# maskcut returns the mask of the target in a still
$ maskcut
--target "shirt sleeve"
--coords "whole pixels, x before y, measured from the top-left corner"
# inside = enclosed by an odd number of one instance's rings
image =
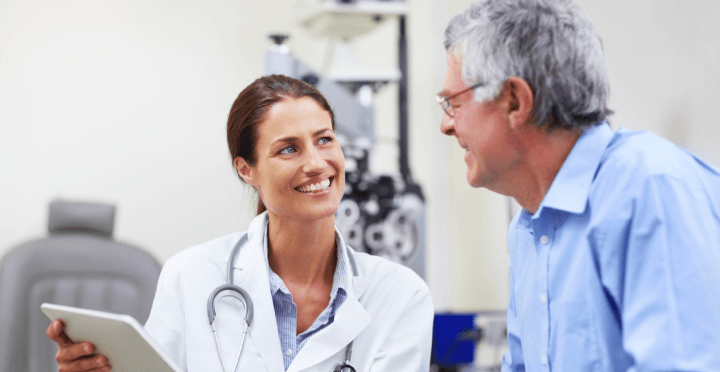
[[[150,315],[145,325],[145,329],[168,355],[183,371],[187,370],[186,364],[184,314],[181,295],[178,291],[181,287],[179,272],[174,269],[174,261],[172,257],[164,266],[159,277],[158,284]]]
[[[519,333],[519,329],[517,317],[514,290],[515,286],[514,281],[514,277],[511,269],[510,278],[510,296],[508,304],[507,317],[507,334],[509,350],[503,355],[501,371],[504,372],[518,372],[525,371],[525,369],[521,339]]]
[[[637,370],[648,371],[688,370],[699,371],[720,371],[720,355],[717,351],[720,344],[720,222],[712,198],[702,190],[694,189],[678,177],[656,176],[647,180],[636,197],[626,207],[631,208],[631,217],[624,231],[607,232],[621,237],[617,241],[627,240],[626,250],[619,249],[620,258],[624,255],[625,264],[618,275],[622,278],[619,289],[624,348],[635,362]]]
[[[415,293],[407,303],[405,309],[384,343],[376,355],[370,370],[374,372],[391,371],[405,371],[409,372],[426,371],[430,369],[430,359],[434,310],[429,290],[425,284]]]

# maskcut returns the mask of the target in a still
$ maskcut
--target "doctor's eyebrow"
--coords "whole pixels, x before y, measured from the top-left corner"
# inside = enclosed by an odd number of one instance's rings
[[[280,142],[291,142],[295,141],[299,137],[292,136],[288,136],[290,137],[285,137],[278,139],[274,141],[275,143]],[[317,137],[325,132],[331,132],[333,131],[329,128],[323,128],[313,133],[313,137]]]

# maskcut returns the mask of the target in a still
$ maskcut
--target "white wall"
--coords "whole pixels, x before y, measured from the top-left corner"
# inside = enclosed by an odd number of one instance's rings
[[[45,234],[48,202],[55,197],[112,202],[118,204],[115,237],[147,248],[162,261],[183,248],[245,227],[252,215],[250,196],[234,177],[227,152],[224,128],[229,108],[240,90],[264,72],[263,56],[269,45],[266,34],[280,29],[299,35],[290,42],[299,50],[312,54],[324,44],[304,46],[308,38],[287,25],[290,13],[285,1],[174,1],[170,2],[71,0],[44,1],[34,0],[4,1],[0,2],[0,163],[3,180],[0,187],[0,253],[17,243]]]
[[[263,57],[269,45],[266,35],[277,30],[292,34],[289,45],[298,58],[319,69],[324,66],[327,41],[311,37],[293,23],[291,0],[150,2],[137,0],[2,0],[0,8],[0,255],[16,244],[45,234],[48,202],[55,197],[113,202],[118,205],[115,238],[145,247],[162,261],[184,248],[233,231],[244,229],[252,216],[253,201],[234,176],[226,150],[224,130],[228,109],[241,89],[264,72]],[[465,165],[457,142],[439,133],[440,110],[433,98],[441,88],[446,66],[441,37],[448,19],[468,7],[469,0],[410,0],[408,22],[410,65],[410,159],[414,177],[422,184],[428,204],[428,278],[438,310],[468,311],[504,308],[507,300],[507,199],[489,192],[470,188],[465,181]],[[617,113],[611,119],[614,128],[652,129],[720,165],[720,152],[715,144],[720,134],[713,115],[720,81],[720,3],[636,0],[580,1],[603,38],[611,78],[611,106]],[[389,87],[376,96],[380,140],[373,165],[378,172],[395,172],[392,161],[378,161],[397,154],[392,141],[397,138],[396,88]],[[397,23],[388,22],[374,33],[357,40],[362,64],[368,67],[393,66],[396,62]]]

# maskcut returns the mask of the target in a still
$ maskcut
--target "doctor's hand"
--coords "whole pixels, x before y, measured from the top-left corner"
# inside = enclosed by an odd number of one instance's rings
[[[93,355],[95,348],[91,343],[87,342],[74,343],[64,332],[64,324],[59,318],[51,323],[46,332],[47,336],[52,340],[58,344],[59,348],[56,358],[59,365],[58,372],[109,372],[111,368],[106,357],[102,355]]]

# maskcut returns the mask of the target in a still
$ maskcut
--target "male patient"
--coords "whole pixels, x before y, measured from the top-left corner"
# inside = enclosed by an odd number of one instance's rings
[[[503,360],[503,371],[720,371],[720,172],[696,156],[649,132],[611,129],[605,119],[611,112],[607,106],[609,88],[601,42],[587,16],[570,0],[489,0],[476,3],[451,21],[444,36],[449,61],[444,86],[437,98],[445,112],[441,124],[442,133],[455,137],[465,152],[468,183],[514,198],[523,207],[509,228],[511,291],[507,314],[509,349]]]

